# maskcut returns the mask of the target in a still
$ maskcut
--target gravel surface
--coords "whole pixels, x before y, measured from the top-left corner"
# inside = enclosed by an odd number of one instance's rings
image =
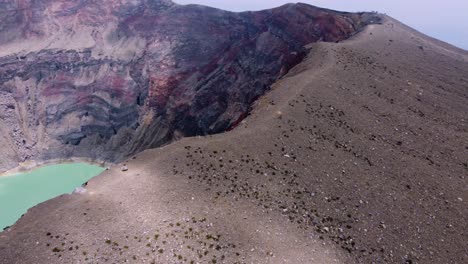
[[[162,148],[146,151],[120,165],[114,166],[88,183],[86,193],[61,196],[31,209],[16,225],[0,234],[0,263],[316,263],[467,263],[468,219],[467,201],[468,147],[468,56],[466,52],[429,38],[404,26],[389,17],[383,25],[373,25],[349,40],[338,43],[318,43],[311,45],[308,57],[275,85],[270,93],[258,100],[251,115],[232,131],[214,136],[187,138]]]

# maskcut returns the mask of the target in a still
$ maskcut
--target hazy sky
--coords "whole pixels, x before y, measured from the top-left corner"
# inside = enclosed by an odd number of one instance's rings
[[[362,0],[302,0],[301,2],[322,7],[343,11],[378,11],[389,15],[418,30],[426,34],[445,41],[468,50],[468,0]],[[233,11],[259,10],[279,6],[286,3],[295,1],[281,0],[175,0],[173,1],[182,4],[188,4],[192,3],[205,5]]]

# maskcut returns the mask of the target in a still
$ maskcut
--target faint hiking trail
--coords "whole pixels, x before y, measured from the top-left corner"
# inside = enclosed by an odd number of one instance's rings
[[[466,189],[467,126],[468,98],[465,79],[468,62],[456,58],[465,54],[450,46],[439,48],[440,43],[414,31],[385,16],[383,24],[370,26],[347,41],[311,44],[308,56],[273,86],[255,105],[251,114],[230,132],[208,136],[185,138],[160,148],[143,151],[89,181],[86,193],[62,196],[34,207],[10,229],[0,234],[0,263],[124,262],[137,263],[315,263],[466,263],[467,259],[465,247],[468,216]]]

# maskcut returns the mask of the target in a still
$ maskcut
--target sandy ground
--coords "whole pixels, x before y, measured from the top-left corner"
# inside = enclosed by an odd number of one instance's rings
[[[0,234],[0,263],[312,263],[468,263],[468,195],[467,178],[468,172],[468,53],[424,36],[389,18],[384,24],[371,26],[352,39],[341,43],[318,43],[310,46],[311,51],[307,59],[274,85],[272,91],[257,102],[251,115],[231,132],[207,137],[187,138],[162,148],[143,152],[126,163],[130,170],[122,172],[119,164],[89,182],[87,193],[62,196],[33,208],[10,229]]]
[[[37,169],[41,167],[59,164],[70,163],[87,163],[92,164],[106,168],[107,168],[116,164],[108,162],[103,161],[99,161],[83,158],[71,158],[69,159],[55,159],[44,161],[38,161],[34,160],[23,162],[13,169],[0,173],[0,177],[5,176],[9,176],[14,174],[23,173],[29,172]]]

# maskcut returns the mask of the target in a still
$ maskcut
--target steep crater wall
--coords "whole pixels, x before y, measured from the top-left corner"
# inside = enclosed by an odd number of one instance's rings
[[[252,103],[269,89],[271,84],[304,58],[306,44],[318,41],[340,41],[348,38],[369,24],[379,22],[378,15],[367,13],[344,13],[321,9],[303,4],[291,4],[265,11],[236,13],[195,5],[181,6],[168,1],[144,0],[135,1],[117,0],[95,1],[30,1],[0,1],[4,11],[0,13],[0,131],[0,142],[8,151],[0,155],[0,169],[8,169],[25,160],[42,160],[80,157],[110,161],[118,161],[144,149],[160,146],[180,137],[218,133],[233,127],[247,114]]]

